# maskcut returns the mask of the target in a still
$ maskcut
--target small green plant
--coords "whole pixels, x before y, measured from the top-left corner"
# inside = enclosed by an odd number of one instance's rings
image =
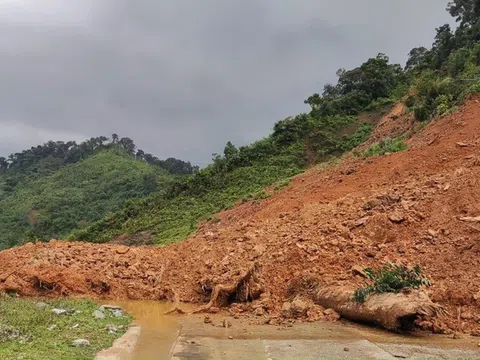
[[[393,153],[402,151],[407,149],[407,145],[403,142],[403,137],[400,137],[393,139],[387,137],[383,141],[374,143],[364,152],[364,156],[369,157],[374,156],[378,156],[383,155],[387,153]]]
[[[431,284],[430,280],[422,276],[422,272],[420,266],[416,264],[411,270],[404,265],[392,264],[389,263],[376,270],[369,268],[363,269],[368,279],[374,284],[368,284],[356,290],[355,291],[353,297],[355,301],[361,303],[365,302],[368,296],[373,293],[397,293],[405,289],[417,289],[423,286],[430,286]]]
[[[279,191],[284,188],[290,185],[291,183],[291,179],[285,179],[278,182],[274,185],[274,191],[278,192]]]

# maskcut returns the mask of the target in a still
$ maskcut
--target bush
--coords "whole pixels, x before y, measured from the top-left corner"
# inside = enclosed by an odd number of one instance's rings
[[[409,108],[413,108],[415,105],[415,97],[413,95],[409,95],[406,99],[404,103],[405,103],[405,105]]]
[[[419,265],[416,265],[412,270],[403,265],[391,264],[387,264],[384,266],[376,270],[369,268],[363,269],[368,278],[368,279],[374,283],[366,285],[356,290],[353,297],[355,301],[361,303],[365,302],[368,296],[373,293],[398,293],[404,289],[418,289],[423,285],[430,286],[430,281],[422,276],[422,273]]]
[[[399,137],[394,139],[389,138],[385,138],[383,141],[372,144],[364,153],[364,156],[368,157],[375,156],[383,155],[387,153],[393,153],[402,151],[406,149],[407,147],[403,140],[403,137]]]

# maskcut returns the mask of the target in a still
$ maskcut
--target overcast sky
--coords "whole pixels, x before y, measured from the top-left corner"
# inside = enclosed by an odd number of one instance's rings
[[[404,63],[410,48],[421,45],[430,46],[437,26],[452,21],[445,9],[448,0],[67,0],[0,0],[0,156],[51,140],[82,140],[89,137],[115,133],[133,138],[139,147],[161,158],[172,156],[206,166],[213,152],[221,152],[227,140],[240,146],[266,136],[276,121],[309,109],[302,103],[310,94],[321,91],[325,83],[335,81],[336,69],[354,67],[380,52],[388,53],[392,61]]]

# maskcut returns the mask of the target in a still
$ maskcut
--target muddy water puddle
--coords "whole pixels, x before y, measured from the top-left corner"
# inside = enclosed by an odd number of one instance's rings
[[[134,317],[134,324],[141,327],[140,333],[135,350],[132,356],[125,360],[145,360],[170,359],[169,352],[179,333],[181,327],[178,316],[168,316],[164,314],[172,308],[172,304],[155,301],[111,301],[107,303],[121,306],[124,311]]]
[[[204,321],[205,315],[164,315],[169,310],[173,308],[172,304],[153,301],[114,301],[109,303],[121,306],[128,313],[134,317],[134,323],[141,326],[140,335],[133,355],[126,360],[141,360],[168,359],[172,356],[171,352],[180,334],[183,339],[189,339],[187,343],[198,344],[198,339],[227,340],[232,339],[245,341],[254,340],[308,340],[351,341],[367,340],[377,344],[391,344],[421,346],[427,346],[446,349],[451,348],[478,349],[476,341],[467,338],[456,340],[443,336],[438,336],[422,333],[415,333],[411,335],[399,335],[378,329],[342,321],[337,323],[323,322],[307,323],[297,322],[292,326],[251,325],[248,318],[235,319],[225,314],[219,314],[209,315],[211,323],[206,324]],[[224,319],[231,323],[231,327],[224,328]],[[193,310],[184,304],[182,308],[187,311]]]

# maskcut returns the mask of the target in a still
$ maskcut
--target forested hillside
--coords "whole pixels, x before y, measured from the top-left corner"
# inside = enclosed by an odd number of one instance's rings
[[[457,0],[449,3],[447,10],[459,24],[454,31],[448,24],[438,27],[431,49],[420,47],[411,50],[406,65],[390,64],[388,56],[381,54],[368,60],[358,67],[350,70],[341,69],[337,71],[338,84],[327,84],[321,94],[314,94],[304,101],[312,108],[310,112],[288,118],[275,124],[272,135],[249,146],[237,148],[228,142],[222,155],[216,155],[211,165],[201,170],[188,179],[174,183],[167,193],[153,195],[143,200],[131,202],[121,211],[72,234],[69,238],[102,242],[124,233],[148,232],[156,243],[167,243],[182,239],[192,232],[200,221],[242,199],[256,199],[270,196],[262,188],[276,182],[275,189],[289,183],[287,178],[316,162],[322,162],[338,156],[362,143],[371,132],[374,121],[364,122],[360,119],[374,119],[390,105],[403,100],[417,121],[425,122],[454,110],[471,94],[480,91],[480,0]],[[402,139],[386,139],[370,148],[363,156],[370,156],[406,149]]]
[[[54,237],[62,237],[75,229],[80,229],[97,220],[122,208],[127,200],[144,197],[154,192],[161,192],[173,181],[173,177],[192,173],[197,170],[189,163],[174,159],[160,160],[136,148],[132,140],[127,138],[118,139],[114,134],[112,142],[105,137],[93,138],[77,145],[73,142],[50,142],[10,156],[8,160],[0,157],[0,248],[4,248],[32,240],[48,240]]]

